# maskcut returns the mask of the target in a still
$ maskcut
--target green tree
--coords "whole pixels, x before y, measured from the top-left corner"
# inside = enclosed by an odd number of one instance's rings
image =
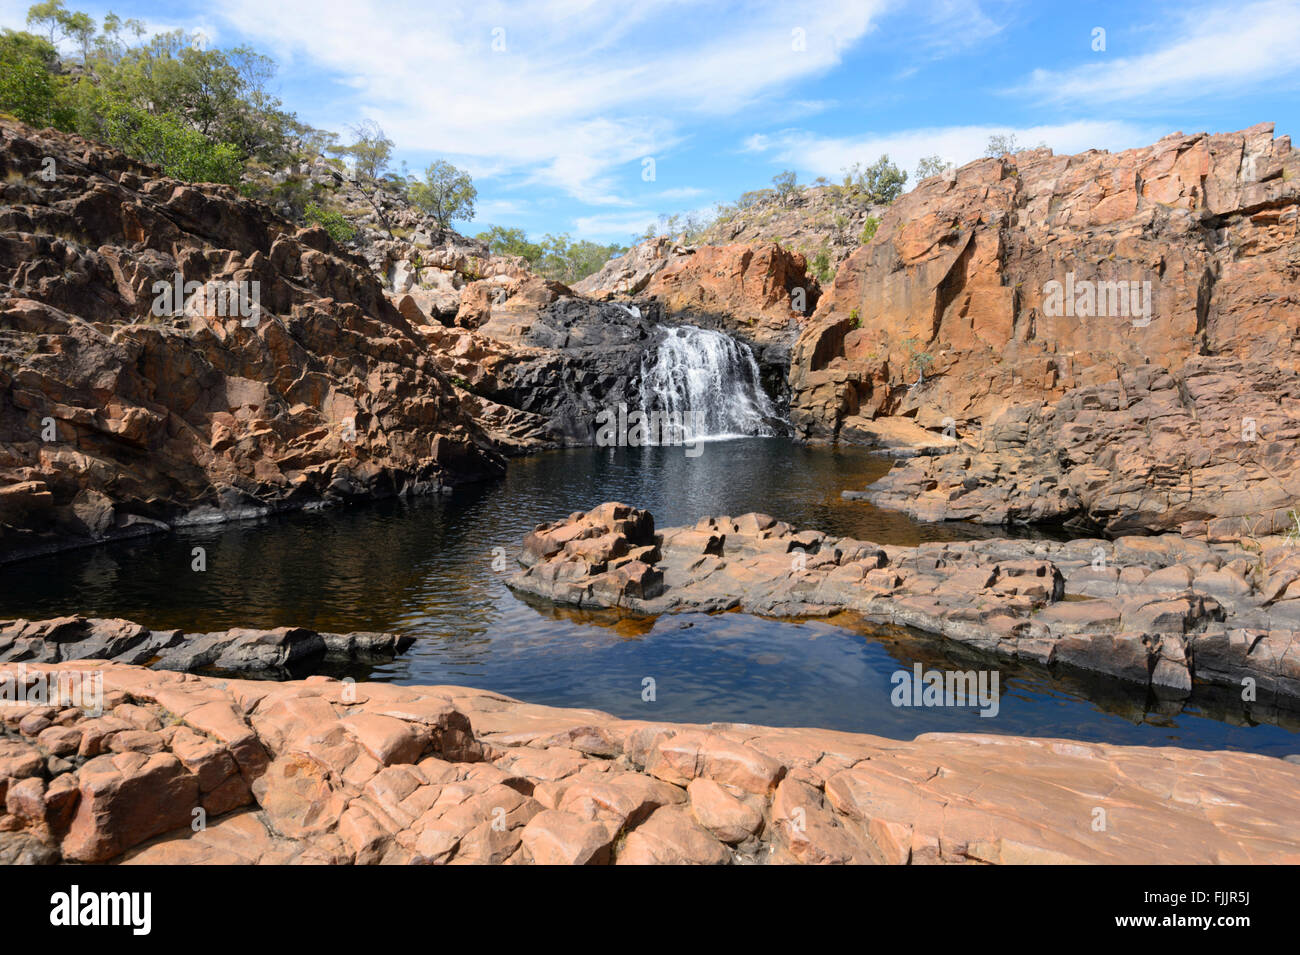
[[[943,174],[952,168],[952,163],[947,162],[937,155],[931,155],[920,158],[915,174],[917,182],[929,177]]]
[[[236,147],[228,143],[214,143],[173,115],[154,115],[124,103],[115,103],[108,107],[103,119],[105,141],[131,155],[161,167],[165,175],[186,181],[237,184],[243,168],[243,163]]]
[[[379,124],[368,118],[349,128],[353,138],[353,144],[336,148],[332,151],[351,160],[352,174],[356,181],[374,186],[381,181],[389,169],[394,143],[385,134]]]
[[[796,172],[791,170],[785,170],[772,178],[776,196],[783,204],[788,202],[798,189]]]
[[[834,271],[831,266],[829,251],[823,248],[814,255],[810,264],[813,273],[820,283],[825,284],[834,279]]]
[[[29,33],[6,29],[0,37],[0,109],[33,126],[54,126],[65,129],[72,122],[72,113],[61,104],[58,85],[53,70],[57,64],[57,54],[53,46],[43,38]]]
[[[64,0],[47,0],[29,7],[26,17],[26,24],[30,27],[37,27],[46,31],[46,38],[51,46],[55,46],[61,36],[65,35],[64,28],[64,21],[68,14],[65,7]]]
[[[68,81],[67,101],[77,112],[76,130],[91,138],[103,138],[103,121],[110,108],[124,105],[152,115],[169,115],[214,143],[227,143],[236,147],[242,159],[283,164],[294,151],[293,135],[302,127],[266,89],[275,71],[274,61],[244,46],[222,51],[202,49],[193,36],[178,30],[158,34],[140,42],[145,27],[137,20],[122,20],[112,13],[105,17],[102,33],[94,37],[93,24],[82,14],[69,14],[71,24],[81,23],[88,69]]]
[[[45,0],[30,7],[26,21],[44,37],[7,30],[0,37],[0,107],[30,123],[73,131],[116,147],[134,157],[159,164],[168,175],[182,178],[235,183],[247,162],[282,163],[301,155],[315,132],[282,109],[279,100],[267,92],[275,62],[246,47],[207,51],[180,29],[148,37],[141,21],[106,14],[99,32],[89,14],[68,10],[63,0]],[[80,55],[81,70],[65,71],[55,45],[63,41],[74,43]]]
[[[353,142],[350,146],[334,147],[329,151],[351,159],[352,182],[368,201],[385,230],[392,239],[391,223],[379,200],[380,193],[388,186],[387,178],[394,144],[385,134],[382,128],[372,120],[366,119],[349,129],[353,136]]]
[[[528,241],[524,230],[517,228],[509,228],[498,226],[492,226],[487,230],[478,234],[477,238],[486,243],[494,254],[521,256],[532,266],[541,260],[543,253],[542,245]]]
[[[986,145],[985,156],[995,158],[1008,154],[1014,154],[1022,150],[1014,133],[990,135]]]
[[[304,215],[309,221],[313,221],[321,225],[337,243],[344,243],[355,237],[356,230],[341,213],[334,210],[324,209],[315,203],[308,201],[304,209]]]
[[[893,202],[901,195],[907,179],[907,174],[894,165],[885,153],[876,162],[864,167],[857,163],[845,170],[843,185],[845,189],[862,196],[872,205],[885,205]]]
[[[535,264],[534,269],[544,277],[567,284],[572,284],[599,270],[611,257],[625,253],[628,247],[615,244],[604,245],[586,240],[573,241],[568,234],[558,236],[547,234],[540,243],[542,254]]]
[[[411,185],[408,196],[412,204],[433,217],[445,227],[455,220],[467,221],[473,218],[477,191],[468,173],[443,160],[437,160],[426,168],[423,181],[418,180]]]

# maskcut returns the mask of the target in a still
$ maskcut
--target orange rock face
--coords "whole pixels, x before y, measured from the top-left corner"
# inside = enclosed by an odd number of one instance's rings
[[[651,277],[642,294],[657,298],[669,313],[685,321],[692,316],[731,316],[725,331],[762,345],[793,341],[816,300],[815,283],[806,274],[805,257],[774,244],[703,246],[672,261]]]
[[[814,277],[808,275],[805,256],[770,242],[691,247],[674,245],[665,238],[644,242],[574,286],[575,291],[594,298],[634,297],[638,300],[654,300],[672,324],[691,324],[723,331],[752,344],[761,363],[785,365],[789,360],[789,350],[815,308],[820,290]]]
[[[1286,137],[1274,139],[1271,123],[1221,135],[1172,135],[1151,146],[1115,154],[1096,151],[1057,157],[1045,149],[971,163],[948,177],[930,177],[890,207],[874,238],[844,261],[794,350],[791,372],[793,422],[808,437],[835,438],[846,417],[906,413],[926,427],[990,420],[1009,406],[1030,401],[1053,401],[1069,389],[1114,379],[1124,369],[1151,363],[1176,372],[1190,356],[1208,354],[1269,360],[1285,370],[1300,369],[1300,157]]]
[[[1280,863],[1300,861],[1300,765],[1258,755],[1120,746],[977,734],[927,734],[907,742],[833,731],[724,724],[698,726],[617,719],[601,712],[537,706],[475,689],[340,683],[323,677],[284,683],[210,679],[99,663],[107,696],[138,719],[167,717],[160,751],[115,753],[47,765],[34,738],[6,712],[7,736],[0,740],[0,859],[149,864],[571,864]],[[71,730],[88,729],[92,720],[73,707],[54,713]],[[220,728],[203,716],[214,706],[229,714]]]

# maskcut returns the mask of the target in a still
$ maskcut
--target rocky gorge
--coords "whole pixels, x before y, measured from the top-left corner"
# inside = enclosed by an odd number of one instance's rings
[[[722,246],[650,240],[568,288],[447,229],[345,246],[223,186],[182,183],[82,138],[0,120],[3,207],[0,222],[0,564],[98,543],[375,499],[439,495],[499,477],[525,455],[597,444],[597,418],[612,408],[709,406],[709,436],[790,434],[806,444],[863,444],[901,459],[882,477],[842,491],[849,505],[902,512],[920,524],[1048,525],[1070,540],[973,535],[909,545],[841,536],[756,511],[660,529],[636,500],[556,513],[525,538],[510,589],[544,604],[639,615],[691,612],[805,619],[846,614],[950,640],[985,656],[1086,673],[1178,700],[1205,686],[1291,712],[1300,706],[1300,560],[1295,544],[1300,249],[1297,153],[1266,124],[1233,134],[1171,136],[1139,151],[1056,156],[1042,149],[976,162],[923,182],[888,208],[867,244],[838,249],[836,279],[822,287],[802,255],[750,225]],[[0,713],[0,859],[31,862],[246,863],[550,863],[1295,862],[1296,765],[1270,756],[975,733],[925,733],[910,741],[828,730],[634,719],[525,702],[486,690],[327,676],[402,658],[412,636],[278,619],[274,628],[169,627],[66,607],[56,619],[25,619],[0,608],[0,688],[70,670],[103,679],[98,708],[51,699]],[[1049,286],[1129,282],[1153,290],[1129,315],[1100,314],[1112,288],[1076,314],[1059,315]],[[255,284],[255,307],[229,313],[222,292]],[[1100,833],[1089,824],[1100,805],[1117,823]],[[158,284],[182,289],[160,310]]]

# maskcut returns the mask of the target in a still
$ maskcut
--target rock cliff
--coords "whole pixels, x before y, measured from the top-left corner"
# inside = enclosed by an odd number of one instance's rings
[[[1043,148],[969,164],[946,176],[928,178],[889,207],[874,238],[843,262],[795,349],[791,373],[794,423],[809,437],[834,437],[850,416],[910,415],[927,427],[992,420],[1001,410],[1028,401],[1054,401],[1071,388],[1098,384],[1147,363],[1176,372],[1194,355],[1261,359],[1295,372],[1300,363],[1300,158],[1287,137],[1274,139],[1271,123],[1234,133],[1168,136],[1152,146],[1112,154],[1100,151],[1058,156]]]
[[[500,474],[503,462],[494,444],[463,408],[425,341],[391,303],[365,262],[341,251],[319,227],[300,230],[225,186],[180,183],[79,137],[0,122],[3,206],[0,210],[0,497],[0,553],[11,558],[61,545],[150,532],[180,521],[215,520],[328,500],[435,491],[456,482]]]

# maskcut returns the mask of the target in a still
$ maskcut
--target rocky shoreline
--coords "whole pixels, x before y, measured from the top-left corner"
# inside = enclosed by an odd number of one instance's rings
[[[765,514],[705,518],[693,526],[657,531],[650,513],[616,502],[536,528],[525,540],[520,559],[526,569],[510,579],[512,589],[565,604],[658,613],[686,610],[719,611],[734,609],[769,616],[822,616],[849,610],[876,622],[908,626],[1002,656],[1099,673],[1177,694],[1190,694],[1194,682],[1236,688],[1247,700],[1268,694],[1284,706],[1300,708],[1300,551],[1285,537],[1263,538],[1255,549],[1170,535],[1062,542],[997,539],[898,547],[798,530]]]
[[[706,726],[620,719],[597,711],[538,706],[475,689],[343,682],[323,677],[291,682],[223,680],[98,661],[24,667],[22,679],[54,681],[57,674],[95,674],[103,681],[102,714],[63,704],[0,707],[0,862],[158,864],[414,863],[421,864],[1294,863],[1300,860],[1300,764],[1258,755],[1122,746],[975,734],[925,734],[909,742],[824,730],[716,724]],[[15,666],[4,665],[0,677],[12,689]]]

